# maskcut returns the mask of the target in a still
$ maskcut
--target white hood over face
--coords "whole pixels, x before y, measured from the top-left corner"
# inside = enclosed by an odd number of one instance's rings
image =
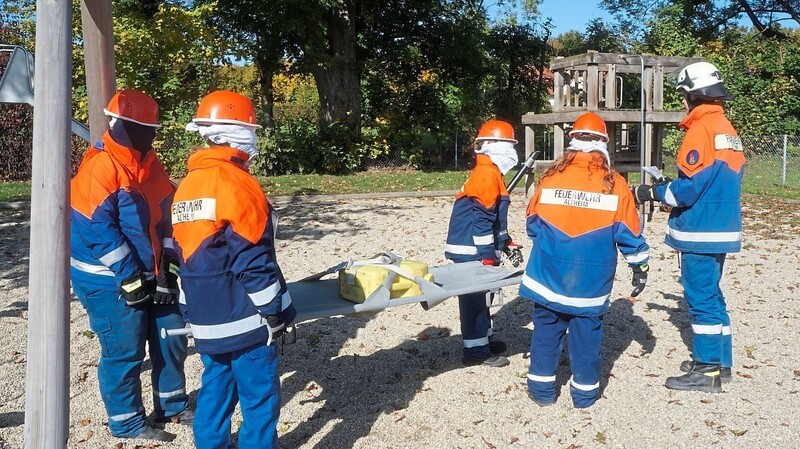
[[[512,142],[506,141],[487,141],[482,144],[480,148],[476,150],[476,153],[487,155],[498,168],[501,172],[504,175],[518,164],[518,155]]]
[[[186,125],[186,130],[197,132],[204,138],[216,144],[225,144],[245,152],[250,156],[245,165],[249,166],[258,152],[256,144],[256,136],[255,132],[256,128],[232,124],[200,124],[191,122]]]
[[[600,140],[590,140],[588,141],[584,140],[572,139],[569,144],[568,149],[589,153],[595,151],[599,152],[603,154],[610,168],[611,165],[610,158],[607,148],[607,142]]]

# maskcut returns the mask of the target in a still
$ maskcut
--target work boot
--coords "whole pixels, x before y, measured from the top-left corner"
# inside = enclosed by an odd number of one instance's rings
[[[722,383],[729,383],[732,379],[732,369],[729,367],[720,367],[720,376]],[[688,360],[681,363],[680,367],[680,371],[688,373],[691,372],[694,366],[695,362],[694,360]]]
[[[173,441],[176,437],[176,435],[155,427],[147,425],[142,432],[135,436],[129,437],[125,437],[123,438],[136,439],[142,439],[158,441],[167,442]]]
[[[668,377],[665,384],[666,388],[675,390],[696,391],[700,391],[714,393],[722,393],[720,370],[720,366],[695,362],[690,372],[681,376],[673,377]]]
[[[473,358],[463,357],[462,361],[465,366],[473,366],[482,365],[492,367],[503,367],[509,365],[509,361],[506,357],[498,355],[492,355],[487,357],[481,358]]]
[[[504,353],[507,349],[507,345],[505,342],[498,340],[493,340],[495,341],[490,341],[488,346],[492,354],[496,355]]]
[[[182,411],[176,415],[168,417],[164,416],[157,416],[152,420],[157,423],[167,423],[171,422],[190,426],[192,425],[195,413],[192,409],[187,408]]]

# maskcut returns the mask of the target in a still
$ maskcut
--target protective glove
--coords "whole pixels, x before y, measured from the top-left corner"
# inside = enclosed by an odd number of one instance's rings
[[[524,260],[522,253],[523,246],[515,243],[510,238],[504,245],[503,252],[511,263],[513,267],[518,267]]]
[[[659,201],[655,194],[654,186],[644,184],[635,187],[632,191],[636,204],[641,204],[652,201]]]
[[[483,265],[492,266],[498,266],[498,261],[495,259],[483,259],[482,262]]]
[[[635,265],[631,267],[633,272],[632,285],[634,289],[630,296],[635,297],[639,295],[644,289],[646,285],[648,278],[649,264],[644,264],[642,265]]]
[[[262,314],[262,322],[266,322],[266,326],[269,334],[267,345],[270,345],[278,339],[285,331],[286,326],[282,319],[279,315],[266,315]]]
[[[128,306],[132,306],[144,303],[152,298],[154,293],[156,284],[154,279],[148,279],[146,275],[140,271],[122,280],[119,292],[121,297],[125,300]]]
[[[179,262],[163,253],[159,268],[159,273],[156,279],[156,288],[153,298],[153,303],[165,305],[172,304],[176,301],[179,294],[178,277]]]

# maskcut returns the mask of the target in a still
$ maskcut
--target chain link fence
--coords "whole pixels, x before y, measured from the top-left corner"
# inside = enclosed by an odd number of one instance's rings
[[[778,135],[780,136],[742,136],[746,164],[744,169],[743,190],[752,193],[774,193],[778,190],[788,190],[800,193],[800,136]],[[675,154],[664,154],[664,163],[666,172],[674,175],[675,159]]]

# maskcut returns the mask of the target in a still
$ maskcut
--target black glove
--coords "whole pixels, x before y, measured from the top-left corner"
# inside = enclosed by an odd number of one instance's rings
[[[635,265],[631,267],[633,272],[632,285],[634,289],[630,296],[635,297],[639,295],[642,292],[646,285],[648,278],[649,264],[644,264],[642,265]]]
[[[153,298],[154,304],[161,304],[165,305],[172,304],[176,301],[179,294],[178,277],[179,262],[163,253],[159,268],[159,273],[156,279],[156,289]]]
[[[635,189],[632,189],[636,204],[642,204],[651,201],[659,201],[655,194],[654,186],[644,184],[635,187]]]
[[[282,319],[279,315],[262,315],[262,322],[266,322],[267,328],[269,335],[267,345],[271,345],[273,342],[277,341],[280,336],[284,333],[286,326]]]
[[[513,267],[518,267],[524,260],[521,249],[523,248],[523,246],[515,243],[511,238],[505,242],[504,247],[502,251],[507,257],[509,261]]]
[[[137,273],[126,278],[122,281],[119,292],[121,297],[125,300],[127,305],[131,306],[144,303],[152,298],[155,290],[155,280],[147,278],[145,274],[141,272]]]

